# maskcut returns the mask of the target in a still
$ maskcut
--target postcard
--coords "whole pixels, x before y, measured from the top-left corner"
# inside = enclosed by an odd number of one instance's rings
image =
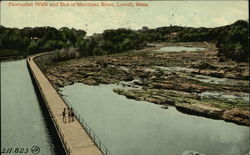
[[[235,0],[227,1],[188,1],[166,0],[158,1],[154,0],[142,1],[82,1],[1,1],[0,46],[1,72],[1,154],[56,155],[189,155],[250,155],[250,149],[249,127],[250,123],[249,98],[249,30],[248,1],[239,1]]]

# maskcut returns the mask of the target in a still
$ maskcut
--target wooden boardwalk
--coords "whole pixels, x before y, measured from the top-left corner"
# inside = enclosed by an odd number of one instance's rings
[[[75,122],[65,123],[63,122],[62,113],[64,108],[68,109],[67,108],[67,106],[63,100],[59,95],[46,77],[39,68],[34,61],[33,58],[40,55],[35,55],[37,56],[32,56],[27,59],[28,66],[36,82],[44,100],[47,108],[60,138],[66,153],[66,154],[71,155],[102,155],[102,153],[95,144],[84,129],[80,123],[76,118],[74,118]]]

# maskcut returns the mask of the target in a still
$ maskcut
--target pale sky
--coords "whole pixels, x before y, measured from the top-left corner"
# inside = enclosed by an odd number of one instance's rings
[[[248,1],[154,1],[145,1],[150,6],[146,7],[72,7],[54,7],[50,6],[46,7],[9,7],[8,4],[10,1],[1,2],[1,25],[8,27],[15,27],[19,28],[41,26],[52,26],[58,28],[66,26],[72,28],[87,30],[87,35],[91,35],[94,33],[101,33],[104,29],[122,28],[120,27],[126,28],[139,29],[143,26],[147,26],[150,28],[155,28],[164,26],[175,25],[198,27],[215,27],[230,24],[240,19],[248,20]],[[129,3],[127,2],[112,1],[113,4],[120,3]],[[89,1],[89,3],[102,3],[100,2]],[[82,1],[82,3],[88,3],[87,1]],[[24,4],[24,1],[20,2]],[[74,3],[71,0],[70,3]]]

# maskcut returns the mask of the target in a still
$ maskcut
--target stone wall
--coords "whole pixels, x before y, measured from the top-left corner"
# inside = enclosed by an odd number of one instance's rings
[[[45,65],[50,65],[56,62],[57,62],[70,59],[80,58],[80,52],[75,48],[67,48],[58,50],[52,52],[44,53],[41,55],[34,58],[34,60],[40,68],[41,67]]]

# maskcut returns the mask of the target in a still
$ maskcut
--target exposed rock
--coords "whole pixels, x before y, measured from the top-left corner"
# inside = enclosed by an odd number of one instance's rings
[[[87,78],[81,80],[78,82],[81,82],[85,84],[92,85],[98,85],[98,84],[95,80]]]
[[[140,86],[143,86],[143,82],[141,80],[137,79],[132,81],[134,82],[133,83]]]
[[[55,85],[58,87],[64,87],[64,84],[62,82],[58,81],[59,82],[55,82]]]
[[[192,114],[196,115],[203,116],[216,119],[220,119],[224,111],[224,110],[217,108],[209,106],[211,105],[194,104],[177,104],[176,107],[176,109],[180,111],[188,114]]]
[[[132,81],[134,78],[131,76],[125,76],[125,78],[124,76],[122,80],[125,81]]]
[[[202,62],[204,61],[201,62],[197,64],[193,64],[191,67],[199,69],[209,69],[214,70],[218,69],[218,67],[211,64],[207,62]]]
[[[167,89],[183,91],[190,92],[203,92],[207,90],[208,88],[206,86],[202,86],[197,84],[184,83],[180,82],[181,83],[177,83],[174,81],[160,81],[162,82],[152,83],[153,88],[160,89]]]
[[[128,84],[122,84],[127,87],[142,86],[142,89],[130,90],[115,89],[114,92],[125,96],[130,99],[146,101],[162,105],[176,105],[177,109],[186,113],[204,116],[219,119],[223,119],[235,122],[239,124],[249,125],[248,120],[249,114],[243,111],[247,111],[248,106],[241,103],[239,107],[243,110],[236,111],[237,104],[235,100],[229,103],[216,99],[211,100],[202,98],[197,94],[206,91],[242,92],[249,92],[249,86],[245,82],[241,82],[237,79],[249,80],[249,69],[247,63],[241,63],[237,64],[233,61],[227,60],[219,62],[215,45],[211,43],[163,43],[158,46],[139,50],[131,51],[113,55],[105,56],[91,57],[74,60],[60,62],[49,66],[41,66],[51,83],[59,87],[73,84],[74,82],[78,82],[91,85],[120,83],[122,81],[132,81]],[[208,50],[197,52],[170,52],[164,53],[150,52],[153,50],[166,46],[189,46],[206,48]],[[232,85],[205,82],[194,78],[194,74],[198,74],[210,76],[232,78],[239,81]],[[154,66],[169,68],[175,68],[171,72],[160,69],[156,69]],[[187,68],[180,72],[177,68]]]
[[[226,121],[228,121],[243,125],[247,125],[250,126],[250,111],[237,109],[232,109],[234,110],[228,110],[224,112],[223,117]]]
[[[160,108],[167,109],[168,109],[168,106],[166,105],[164,105]]]
[[[185,151],[181,154],[184,155],[207,155],[205,154],[194,151]]]
[[[126,91],[122,89],[114,89],[113,91],[118,94],[123,95],[124,95],[129,99],[141,100],[137,97],[136,96],[133,92],[129,91]]]

